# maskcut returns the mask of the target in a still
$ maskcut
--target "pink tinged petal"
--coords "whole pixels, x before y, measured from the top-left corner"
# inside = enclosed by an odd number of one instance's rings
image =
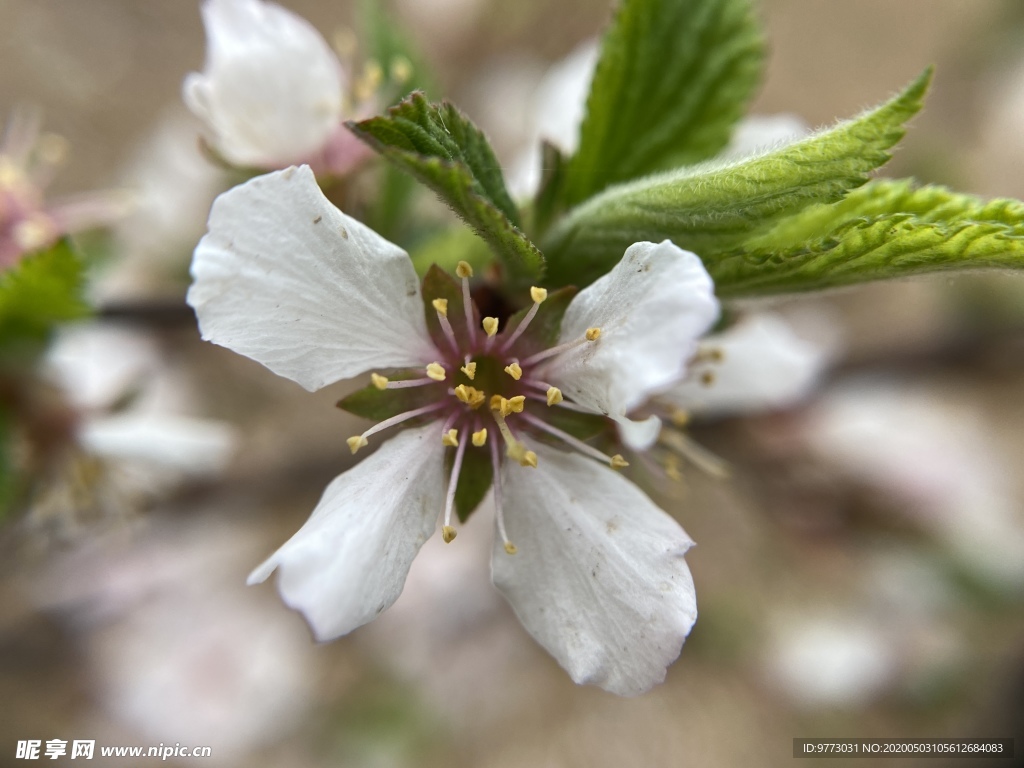
[[[558,356],[548,368],[547,379],[577,404],[618,419],[656,393],[678,382],[684,375],[687,361],[697,349],[697,341],[717,319],[719,309],[712,281],[698,257],[666,240],[659,244],[644,242],[629,246],[622,260],[607,274],[575,296],[564,317],[560,342],[579,340],[591,326],[601,328],[601,338]]]
[[[323,196],[308,166],[260,176],[217,197],[210,216],[209,231],[196,248],[192,268],[193,282],[187,301],[196,310],[203,338],[252,358],[311,391],[374,368],[420,366],[436,357],[426,330],[418,280],[408,254],[336,208]]]
[[[697,413],[743,413],[789,407],[808,395],[818,380],[827,363],[829,355],[826,349],[797,337],[782,318],[773,314],[763,314],[749,317],[722,333],[708,337],[702,346],[721,352],[721,361],[693,370],[689,379],[665,393],[660,399],[685,410]],[[712,374],[707,384],[700,380],[703,372]]]
[[[279,167],[304,159],[322,148],[341,121],[344,79],[337,57],[320,34],[304,19],[277,5],[259,0],[207,0],[202,9],[208,44],[205,71],[187,76],[182,91],[187,107],[209,127],[215,147],[231,163],[262,167]]]
[[[275,569],[279,569],[278,587],[283,600],[291,607],[302,612],[318,640],[325,641],[341,636],[374,619],[398,599],[414,557],[433,532],[444,501],[443,468],[444,448],[437,436],[436,424],[402,432],[381,446],[379,450],[331,482],[307,523],[273,555],[249,575],[249,585],[264,581]]]
[[[578,684],[594,684],[619,695],[639,694],[664,680],[667,666],[676,659],[697,615],[693,580],[683,557],[693,543],[680,526],[637,488],[618,473],[586,458],[537,445],[538,468],[525,468],[506,461],[503,474],[503,497],[507,533],[519,552],[509,556],[497,536],[492,557],[492,580],[511,604],[523,625],[555,658]]]

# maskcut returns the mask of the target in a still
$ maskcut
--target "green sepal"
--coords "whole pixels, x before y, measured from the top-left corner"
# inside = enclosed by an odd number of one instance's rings
[[[740,250],[746,241],[813,204],[838,202],[847,191],[866,183],[869,173],[890,159],[889,149],[905,134],[903,124],[919,110],[933,71],[929,68],[899,95],[874,110],[780,149],[740,160],[705,164],[660,174],[609,189],[570,212],[551,229],[544,241],[549,282],[590,283],[618,262],[628,246],[636,242],[670,239],[677,245],[699,254],[711,272],[717,260]]]
[[[399,104],[389,109],[387,115],[346,124],[356,135],[385,157],[432,189],[488,243],[513,276],[522,279],[539,276],[543,272],[544,260],[539,250],[518,228],[518,211],[506,189],[500,166],[485,136],[470,120],[449,103],[431,104],[421,92],[414,92]]]
[[[428,269],[423,279],[422,292],[427,329],[436,348],[440,350],[451,351],[451,345],[442,328],[437,312],[431,303],[436,299],[444,299],[448,300],[447,316],[460,349],[467,349],[469,345],[468,330],[466,326],[464,305],[461,282],[435,264]]]
[[[558,342],[563,318],[572,300],[578,291],[574,286],[568,286],[549,293],[545,301],[541,303],[536,314],[523,334],[510,351],[510,356],[518,355],[522,357],[550,348]],[[506,334],[513,333],[531,309],[533,304],[513,314],[506,323]]]
[[[606,417],[598,414],[583,413],[556,406],[547,407],[542,403],[530,403],[529,407],[534,409],[547,408],[543,415],[545,422],[581,440],[588,442],[606,434],[610,434],[614,427],[613,422]],[[547,434],[539,430],[530,433],[537,439],[563,450],[568,450],[566,444],[558,438]]]
[[[469,444],[465,451],[455,495],[455,510],[460,522],[465,523],[482,501],[493,481],[493,469],[490,457],[490,448],[486,445],[478,448]],[[446,472],[450,473],[454,461],[455,449],[448,449],[446,456]],[[460,435],[460,440],[471,440],[471,434],[467,431]],[[499,435],[493,433],[497,430],[491,429],[488,439],[500,439]]]
[[[379,422],[405,412],[426,406],[438,401],[438,393],[436,388],[432,386],[413,387],[381,390],[371,384],[348,395],[337,402],[336,407],[358,416],[375,422]],[[420,377],[413,373],[404,371],[389,377],[390,380],[397,381]]]
[[[24,257],[19,263],[0,274],[0,356],[5,356],[29,349],[35,349],[44,342],[55,325],[85,317],[91,312],[82,296],[85,273],[84,263],[67,241],[61,241],[48,250]]]
[[[436,265],[450,275],[454,273],[460,261],[465,261],[478,273],[482,272],[494,258],[486,244],[466,227],[446,227],[428,235],[410,249],[410,257],[417,272],[420,276],[424,276],[432,265]]]
[[[733,125],[742,116],[760,80],[765,44],[749,0],[623,0],[604,38],[581,128],[579,150],[570,162],[566,187],[566,201],[574,206],[611,186],[664,169],[709,159],[727,145]]]

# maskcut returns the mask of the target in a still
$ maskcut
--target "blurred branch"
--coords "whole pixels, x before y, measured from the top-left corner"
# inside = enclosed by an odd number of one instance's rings
[[[116,302],[103,305],[97,308],[96,318],[102,321],[121,322],[153,329],[166,329],[196,326],[197,322],[193,309],[181,300],[163,300],[124,302]]]

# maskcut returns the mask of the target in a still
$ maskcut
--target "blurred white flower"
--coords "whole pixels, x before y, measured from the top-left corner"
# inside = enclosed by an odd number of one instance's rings
[[[816,384],[830,357],[828,349],[799,337],[780,315],[765,312],[746,316],[724,332],[711,335],[702,340],[696,362],[691,365],[686,380],[658,397],[659,401],[692,414],[731,415],[786,408],[806,397]]]
[[[893,682],[898,666],[895,652],[885,635],[870,622],[853,616],[837,615],[816,617],[790,617],[779,625],[767,650],[768,674],[775,684],[797,703],[810,708],[822,706],[852,708],[864,706],[879,695]]]
[[[515,327],[498,334],[498,319],[479,317],[469,297],[469,265],[459,265],[464,309],[448,318],[448,300],[433,300],[440,336],[436,343],[427,330],[418,279],[407,254],[327,202],[308,167],[260,176],[219,197],[211,213],[210,230],[196,249],[189,303],[195,308],[204,337],[255,359],[312,390],[376,367],[408,369],[413,378],[391,380],[374,373],[376,388],[422,392],[419,407],[393,416],[348,441],[354,453],[382,429],[428,414],[434,423],[403,431],[329,486],[306,526],[249,577],[258,583],[280,568],[279,588],[286,602],[303,611],[320,639],[334,638],[370,621],[397,600],[415,554],[434,531],[442,507],[444,540],[454,539],[453,501],[470,442],[476,459],[492,466],[497,513],[492,577],[528,629],[579,682],[594,683],[618,693],[638,693],[661,681],[696,617],[693,585],[683,555],[692,543],[681,527],[613,469],[626,465],[621,456],[609,456],[552,425],[549,414],[566,407],[628,423],[628,413],[684,375],[687,360],[719,311],[711,282],[698,257],[667,242],[634,244],[611,272],[577,294],[567,307],[555,345],[534,338],[530,327],[548,292],[532,288],[533,307]],[[542,445],[537,436],[555,439],[583,455],[564,453]],[[446,483],[446,454],[452,458]]]
[[[267,169],[280,168],[296,162],[312,162],[329,150],[331,143],[345,132],[341,124],[345,107],[345,74],[335,53],[319,33],[304,19],[276,4],[262,0],[206,0],[201,8],[207,36],[207,56],[204,72],[190,74],[183,83],[185,105],[206,125],[213,148],[226,160],[234,165]],[[359,143],[352,137],[353,148]]]
[[[920,387],[882,380],[860,380],[833,391],[817,404],[808,423],[808,438],[814,451],[852,478],[871,485],[897,501],[915,519],[934,532],[961,561],[994,586],[1018,590],[1024,587],[1024,515],[1020,504],[1008,486],[1009,468],[995,450],[982,422],[961,403],[946,402]]]
[[[217,520],[222,510],[203,509],[187,515],[175,514],[173,521],[155,518],[90,539],[55,557],[43,573],[25,584],[37,604],[66,622],[82,639],[92,690],[111,719],[140,740],[189,743],[211,745],[216,765],[241,765],[252,754],[298,727],[310,705],[316,682],[315,662],[306,634],[300,625],[266,620],[270,606],[236,583],[236,571],[260,544],[251,528]]]
[[[81,325],[64,329],[47,353],[46,365],[50,378],[63,389],[79,416],[74,439],[85,453],[106,463],[116,479],[119,495],[129,499],[157,497],[185,479],[214,475],[222,471],[232,456],[237,440],[236,430],[228,423],[187,415],[194,406],[190,384],[163,360],[151,336],[115,327]]]
[[[180,296],[187,274],[184,266],[194,244],[202,234],[212,200],[227,184],[227,175],[224,170],[211,164],[197,150],[197,122],[189,115],[176,112],[160,119],[152,133],[133,153],[123,176],[123,185],[132,197],[134,204],[130,213],[121,220],[113,230],[115,255],[103,268],[90,288],[96,300],[138,299],[143,296],[168,295]]]

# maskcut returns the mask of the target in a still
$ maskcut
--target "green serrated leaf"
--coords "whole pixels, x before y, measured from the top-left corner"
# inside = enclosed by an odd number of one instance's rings
[[[0,354],[23,345],[34,345],[42,342],[57,323],[79,319],[87,315],[90,311],[82,296],[84,281],[84,264],[68,243],[63,241],[46,251],[25,257],[20,263],[0,275]]]
[[[874,110],[788,146],[748,158],[728,162],[710,163],[660,174],[612,188],[569,212],[551,231],[542,243],[548,258],[549,282],[587,284],[615,265],[630,244],[640,241],[658,241],[668,238],[681,247],[698,253],[710,270],[716,260],[736,251],[749,239],[766,231],[781,219],[799,212],[810,205],[839,201],[847,191],[866,183],[869,173],[890,159],[888,151],[904,134],[904,123],[919,110],[931,77],[930,67],[898,96]]]
[[[825,237],[834,229],[857,218],[867,219],[888,214],[912,214],[919,223],[943,222],[948,223],[967,220],[1018,225],[1024,222],[1024,203],[1010,199],[993,199],[987,201],[975,196],[957,193],[945,187],[933,185],[918,187],[910,180],[873,180],[851,192],[842,200],[833,204],[812,206],[794,216],[784,219],[766,233],[744,243],[747,250],[792,248],[806,242]]]
[[[431,188],[488,243],[514,276],[525,278],[542,274],[544,261],[540,252],[518,228],[518,212],[506,189],[500,166],[486,138],[471,122],[450,103],[432,104],[418,91],[389,110],[387,115],[348,125],[354,133],[387,158]]]
[[[716,155],[728,142],[733,124],[741,117],[759,81],[764,50],[762,36],[748,0],[624,0],[604,38],[587,105],[587,114],[582,126],[579,149],[569,165],[566,192],[567,202],[573,206],[615,184],[679,165],[695,163]]]
[[[939,271],[993,268],[1024,269],[1024,226],[993,221],[955,220],[948,222],[928,222],[908,213],[856,218],[813,242],[783,250],[746,251],[718,260],[709,270],[715,281],[717,293],[724,298],[741,297],[832,288],[875,280],[909,276]]]
[[[482,501],[493,481],[493,470],[489,449],[486,445],[480,448],[470,445],[466,449],[455,495],[455,510],[460,522],[464,524]],[[454,459],[455,451],[448,451],[446,458],[446,468],[450,472]],[[460,436],[460,440],[470,440],[469,433]],[[497,439],[496,435],[490,439]]]

